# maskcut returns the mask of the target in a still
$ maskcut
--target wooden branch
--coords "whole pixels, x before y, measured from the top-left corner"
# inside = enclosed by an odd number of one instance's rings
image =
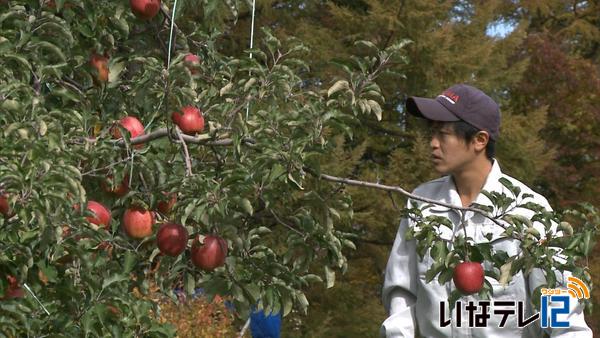
[[[182,134],[182,138],[188,143],[199,144],[210,146],[228,146],[233,144],[233,140],[228,138],[228,139],[213,140],[210,135],[206,134],[201,134],[197,136],[193,136]],[[167,136],[169,133],[167,128],[160,128],[150,133],[130,139],[132,145],[140,144],[144,143]],[[251,138],[245,138],[243,141],[246,145],[252,146],[257,142]],[[114,143],[120,146],[126,145],[123,139],[119,139]]]

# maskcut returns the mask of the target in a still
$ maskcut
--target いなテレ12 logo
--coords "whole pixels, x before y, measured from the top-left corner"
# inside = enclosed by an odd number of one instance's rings
[[[541,325],[542,328],[566,328],[570,327],[570,322],[567,320],[561,320],[560,315],[564,315],[568,316],[570,312],[570,302],[573,301],[577,302],[580,299],[590,299],[590,291],[588,286],[578,278],[571,276],[567,278],[567,289],[555,289],[541,288],[541,309],[540,313]]]

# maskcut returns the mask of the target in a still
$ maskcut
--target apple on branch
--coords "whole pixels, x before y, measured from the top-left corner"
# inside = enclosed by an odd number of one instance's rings
[[[9,275],[6,277],[8,281],[8,287],[5,291],[4,296],[0,298],[0,300],[5,300],[19,298],[23,298],[25,294],[24,295],[24,290],[20,287],[18,282],[16,278],[11,275]]]
[[[105,83],[109,80],[109,75],[108,58],[99,54],[93,53],[90,59],[90,63],[92,67],[96,70],[96,80],[100,83]]]
[[[162,214],[167,215],[171,210],[175,204],[177,199],[177,195],[176,193],[172,193],[162,192],[162,194],[166,196],[169,200],[162,200],[157,203],[157,208]]]
[[[161,0],[130,0],[130,6],[133,13],[139,18],[143,20],[147,20],[151,19],[156,16],[160,9],[161,5]]]
[[[187,245],[188,239],[188,232],[185,227],[179,224],[173,223],[164,223],[159,229],[156,236],[157,240],[157,245],[159,249],[163,254],[171,256],[177,256],[182,253],[185,249]]]
[[[8,201],[8,195],[5,193],[0,193],[0,214],[4,215],[4,217],[8,217],[7,218],[12,216],[10,208]]]
[[[173,122],[186,134],[191,135],[202,132],[204,129],[205,122],[201,110],[193,106],[184,106],[180,112],[173,112],[171,117]]]
[[[110,174],[107,178],[109,182],[103,181],[101,182],[102,187],[106,192],[111,193],[119,197],[126,195],[129,190],[129,179],[128,175],[125,175],[122,181],[119,185],[114,186],[113,183],[113,178]]]
[[[478,293],[482,289],[484,282],[484,271],[481,263],[477,262],[460,262],[455,268],[453,274],[453,280],[456,287],[464,294],[469,294]]]
[[[133,238],[140,239],[150,236],[153,234],[152,227],[154,223],[154,213],[141,207],[133,206],[127,209],[123,215],[122,224],[123,229],[128,236]]]
[[[208,235],[203,238],[200,236],[194,240],[191,250],[191,259],[193,264],[197,267],[205,271],[212,271],[216,268],[224,265],[228,251],[227,242],[221,237],[213,235]]]
[[[130,139],[132,139],[139,136],[144,135],[144,127],[142,123],[136,118],[132,116],[127,116],[122,118],[119,122],[120,125],[130,133]],[[114,139],[121,139],[122,137],[120,129],[115,125],[111,129],[111,133]],[[133,147],[138,149],[144,146],[142,144],[138,144]]]
[[[190,53],[188,53],[184,58],[184,63],[189,70],[190,70],[191,74],[195,74],[199,73],[198,68],[200,64],[200,59],[197,55]]]
[[[111,213],[109,209],[101,203],[91,200],[87,204],[87,210],[91,211],[95,216],[89,216],[85,218],[91,223],[100,226],[104,226],[105,229],[109,229],[111,217]],[[76,205],[76,209],[80,208]]]

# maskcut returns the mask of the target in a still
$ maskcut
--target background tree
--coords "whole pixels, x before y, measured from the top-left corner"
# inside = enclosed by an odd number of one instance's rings
[[[594,3],[582,1],[567,5],[560,1],[550,3],[491,1],[487,2],[461,1],[434,2],[422,1],[290,1],[286,2],[258,1],[258,22],[274,27],[277,34],[298,36],[312,47],[311,56],[315,66],[311,75],[314,83],[328,86],[322,80],[327,75],[339,75],[344,69],[329,62],[350,55],[360,54],[364,49],[351,43],[356,39],[367,39],[381,46],[397,37],[410,39],[411,43],[407,47],[408,63],[395,65],[405,77],[388,78],[380,83],[386,99],[382,121],[377,124],[373,116],[361,118],[361,127],[354,128],[354,138],[344,143],[347,154],[336,155],[334,163],[339,163],[348,175],[361,179],[401,185],[409,190],[434,175],[427,166],[428,150],[419,133],[418,123],[403,116],[402,104],[407,95],[434,96],[452,83],[465,81],[481,88],[501,103],[503,118],[502,138],[498,144],[497,157],[504,170],[549,197],[556,208],[567,205],[562,199],[595,201],[593,183],[597,175],[587,170],[579,177],[590,182],[584,186],[576,183],[578,169],[572,167],[570,176],[556,164],[567,161],[558,149],[567,147],[589,161],[590,170],[594,169],[595,158],[594,137],[581,137],[591,145],[581,148],[582,143],[572,144],[570,138],[575,135],[564,132],[561,137],[550,136],[547,128],[553,124],[559,128],[568,127],[548,102],[557,85],[565,88],[555,101],[580,102],[584,98],[574,93],[573,88],[592,88],[593,79],[587,79],[574,87],[560,78],[571,71],[548,71],[558,67],[550,64],[538,64],[537,58],[550,58],[548,51],[531,45],[537,33],[549,29],[561,17],[560,29],[565,37],[580,24],[589,29],[583,44],[574,43],[583,39],[566,39],[571,43],[555,44],[555,38],[547,40],[548,47],[557,48],[581,58],[581,46],[594,46]],[[361,239],[351,261],[349,274],[357,278],[344,278],[332,291],[316,290],[314,297],[320,303],[311,309],[314,314],[303,327],[300,318],[289,325],[307,333],[316,330],[324,335],[359,336],[356,332],[376,332],[384,315],[378,299],[354,301],[346,295],[367,293],[373,296],[381,286],[383,270],[392,239],[398,223],[397,212],[388,194],[349,188],[354,200],[355,226],[360,226]],[[231,46],[242,45],[248,36],[249,16],[241,14],[235,34],[228,36]],[[599,124],[592,118],[579,121],[578,115],[571,115],[570,119],[590,130]],[[348,169],[349,156],[366,145],[362,158]],[[490,36],[489,29],[498,26],[509,32],[506,36]],[[594,107],[577,111],[592,112],[587,116],[595,116]],[[404,200],[398,197],[394,203],[401,206]],[[350,321],[346,318],[355,316],[361,320]],[[330,308],[345,308],[336,313]],[[585,68],[590,75],[595,72],[590,68]],[[546,83],[546,87],[535,84]]]

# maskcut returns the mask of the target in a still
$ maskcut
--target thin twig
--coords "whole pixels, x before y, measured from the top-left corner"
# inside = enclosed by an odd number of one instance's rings
[[[396,210],[400,210],[399,206],[397,204],[394,199],[393,195],[391,191],[388,191],[388,195],[392,202],[393,206]]]
[[[41,85],[40,80],[34,71],[32,69],[33,85],[35,92],[37,97],[38,95],[39,97],[41,90]]]
[[[80,95],[85,96],[84,90],[82,85],[70,78],[66,76],[59,80],[58,81],[59,83],[70,87],[79,93]]]
[[[186,176],[192,176],[192,170],[191,161],[186,143],[178,126],[175,126],[175,130],[178,137],[182,145],[185,159],[186,169]]]
[[[116,162],[110,164],[104,167],[93,169],[86,172],[82,173],[82,176],[87,176],[99,171],[103,171],[107,169],[109,169],[117,165],[130,160],[131,158],[132,157],[127,157],[125,158],[120,160]]]
[[[171,22],[171,15],[166,11],[165,6],[161,6],[160,10],[163,15],[164,15],[165,19],[169,21],[169,25]],[[173,21],[173,25],[176,32],[180,30],[179,29],[176,23],[174,22]]]
[[[267,208],[277,221],[277,222],[291,230],[302,236],[304,236],[304,234],[290,225],[285,222],[279,218],[275,212],[270,208]]]

